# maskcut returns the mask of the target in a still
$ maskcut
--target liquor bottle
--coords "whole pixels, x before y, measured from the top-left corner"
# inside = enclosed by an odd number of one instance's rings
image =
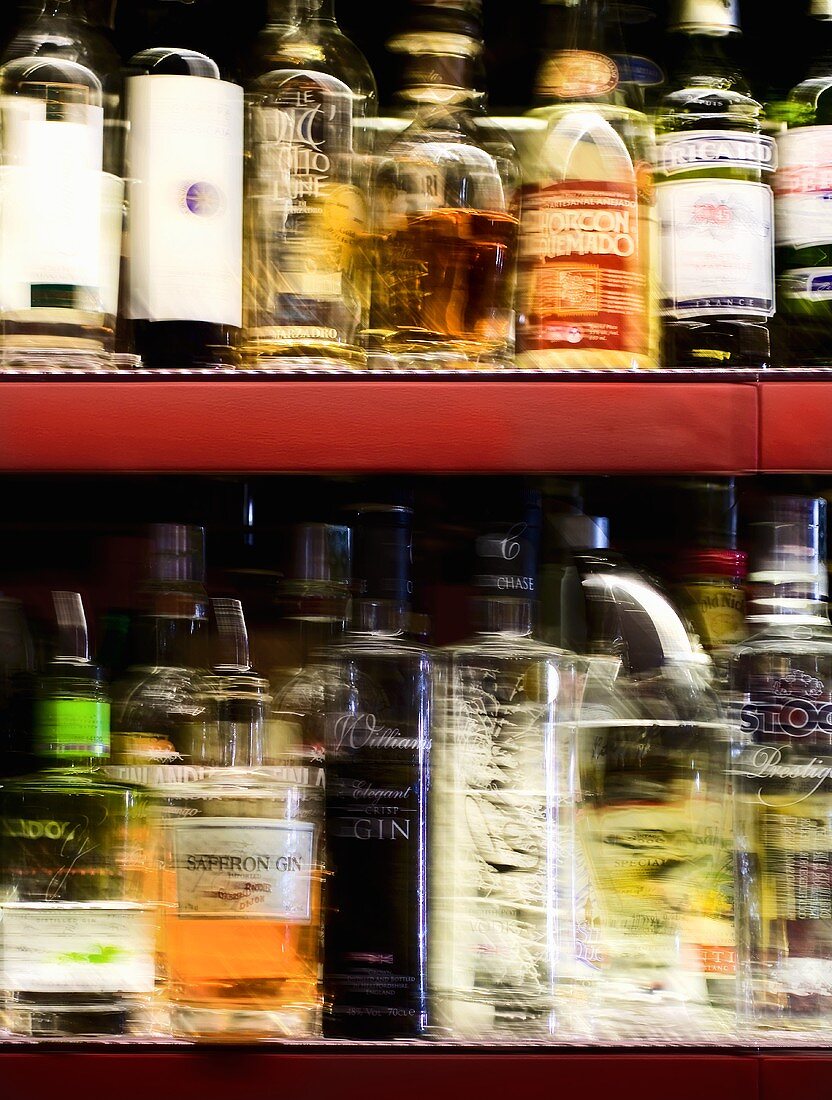
[[[821,499],[775,496],[762,503],[750,523],[749,622],[756,632],[735,650],[731,663],[732,726],[735,739],[733,768],[736,786],[740,1019],[745,1028],[809,1032],[827,1028],[831,997],[828,977],[832,960],[829,866],[832,838],[829,810],[832,769],[829,716],[832,712],[832,632],[827,609],[826,534],[826,502]]]
[[[211,58],[178,40],[139,51],[129,62],[125,93],[129,131],[126,154],[129,210],[126,275],[128,282],[125,313],[132,323],[133,347],[146,367],[184,368],[233,363],[242,315],[243,154],[243,88],[222,78],[218,66]]]
[[[562,955],[561,930],[569,921],[568,872],[571,866],[568,824],[560,809],[568,804],[571,729],[578,687],[576,658],[535,639],[533,622],[537,596],[537,557],[541,519],[539,494],[520,490],[508,494],[495,488],[476,546],[475,637],[447,651],[438,715],[432,781],[430,890],[431,904],[431,984],[435,1022],[460,1037],[477,1038],[493,1035],[534,1038],[546,1035],[556,1027],[555,994]]]
[[[111,46],[86,20],[84,0],[45,0],[41,11],[27,21],[5,50],[0,67],[0,111],[3,134],[1,155],[4,197],[0,219],[0,314],[4,365],[12,369],[111,368],[117,310],[123,198],[117,126],[104,126],[119,114],[120,61]]]
[[[320,786],[324,783],[323,720],[328,680],[334,670],[327,649],[342,636],[346,625],[351,565],[351,532],[348,527],[322,524],[302,524],[292,530],[293,560],[290,575],[279,583],[277,606],[284,634],[283,663],[270,670],[269,678],[274,697],[269,724],[268,763],[281,762],[308,769],[309,781]]]
[[[778,314],[775,327],[777,364],[782,366],[827,365],[832,357],[832,223],[829,206],[832,195],[832,4],[827,0],[812,0],[814,57],[805,80],[796,86],[780,109],[789,127],[777,136],[778,166],[775,179]]]
[[[12,1031],[33,1036],[112,1035],[129,1033],[140,1025],[143,1006],[153,992],[155,917],[147,889],[149,880],[147,860],[153,845],[148,827],[146,798],[138,787],[105,779],[100,767],[109,752],[109,702],[100,669],[90,660],[83,604],[78,593],[53,592],[59,631],[57,653],[41,682],[35,706],[35,741],[44,771],[4,782],[0,795],[0,885],[3,935],[2,966],[7,1024]]]
[[[263,767],[264,734],[269,701],[267,681],[252,670],[243,610],[238,600],[214,600],[221,660],[202,682],[206,705],[191,759],[200,764],[198,778],[155,785],[154,799],[162,824],[162,896],[165,903],[162,933],[162,960],[172,1033],[185,1037],[244,1039],[313,1036],[320,1031],[321,906],[323,797],[321,789],[300,781],[289,769]]]
[[[327,692],[325,720],[326,776],[326,822],[330,876],[325,943],[325,1034],[357,1039],[416,1038],[425,1032],[427,1011],[426,960],[427,935],[426,854],[427,803],[432,712],[433,659],[427,650],[405,638],[410,600],[411,511],[403,504],[359,507],[355,530],[356,570],[360,590],[353,602],[351,624],[341,643],[329,655],[333,668]]]
[[[132,643],[133,657],[125,677],[113,688],[113,763],[120,766],[160,765],[187,762],[195,724],[200,723],[204,703],[200,693],[200,671],[204,666],[204,635],[207,622],[207,600],[204,585],[204,535],[201,528],[163,523],[152,528],[150,538],[149,575],[144,587],[145,612],[136,619]]]
[[[367,219],[364,177],[369,167],[363,142],[362,118],[375,112],[375,81],[361,52],[338,30],[332,0],[269,0],[269,24],[252,50],[252,63],[246,85],[247,152],[245,206],[244,365],[321,369],[364,365],[365,357],[358,345],[359,333],[367,324],[369,270],[361,245]],[[287,22],[298,25],[286,34]]]
[[[378,170],[375,191],[375,248],[372,319],[367,338],[373,366],[389,369],[400,367],[447,368],[491,368],[507,365],[513,355],[515,266],[519,223],[519,171],[513,144],[494,124],[486,133],[477,126],[485,117],[481,63],[482,39],[457,30],[427,31],[398,40],[398,48],[407,47],[406,97],[416,110],[412,124],[390,144]]]
[[[523,147],[524,184],[518,327],[518,366],[533,368],[648,368],[657,366],[657,328],[653,299],[654,235],[653,195],[651,170],[652,128],[644,112],[641,86],[622,81],[614,59],[614,23],[604,0],[545,0],[547,17],[546,46],[536,79],[536,107],[528,113],[532,123]]]
[[[695,369],[704,367],[760,369],[770,365],[769,321],[774,312],[772,191],[769,183],[775,162],[773,141],[761,132],[762,106],[754,99],[733,55],[740,31],[737,0],[675,0],[672,22],[668,89],[660,104],[657,121],[657,190],[661,232],[661,306],[664,323],[664,362],[667,367]]]

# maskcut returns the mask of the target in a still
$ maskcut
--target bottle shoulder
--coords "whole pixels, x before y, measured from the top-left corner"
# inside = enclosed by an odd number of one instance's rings
[[[69,767],[50,767],[38,772],[3,781],[0,787],[3,796],[34,794],[80,796],[105,799],[133,800],[144,796],[146,792],[140,784],[110,777],[103,769],[77,769]]]

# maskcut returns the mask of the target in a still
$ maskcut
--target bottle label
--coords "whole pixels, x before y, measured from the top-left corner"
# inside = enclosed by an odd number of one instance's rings
[[[611,57],[596,52],[577,50],[563,50],[555,53],[545,59],[540,67],[536,84],[536,94],[542,97],[553,97],[561,99],[582,99],[603,95],[615,89],[619,82],[619,72],[615,62]]]
[[[690,617],[703,645],[708,649],[740,642],[747,635],[745,615],[746,603],[743,588],[717,584],[686,584],[677,587],[679,601]]]
[[[799,248],[832,243],[832,126],[817,126],[789,130],[777,138],[779,164],[774,180],[777,244]]]
[[[241,323],[242,251],[243,93],[239,86],[223,81],[192,76],[146,75],[127,79],[129,210],[130,242],[129,246],[127,316],[152,321],[198,321],[239,327]]]
[[[651,59],[637,55],[621,55],[615,54],[612,58],[617,67],[619,74],[619,82],[623,84],[634,84],[646,87],[654,87],[662,85],[665,80],[665,74],[659,65]]]
[[[565,348],[644,353],[648,345],[648,281],[640,246],[639,206],[636,186],[613,182],[568,180],[546,186],[525,187],[521,266],[528,309],[528,322],[524,338],[524,351]]]
[[[743,735],[758,745],[795,743],[802,749],[810,748],[814,743],[821,747],[827,745],[832,735],[832,697],[821,679],[812,673],[793,667],[786,674],[774,677],[766,675],[752,677],[744,698],[739,702],[735,718]],[[752,761],[756,759],[755,767],[760,771],[759,778],[801,778],[800,769],[807,767],[806,762],[785,762],[792,770],[798,769],[793,775],[787,776],[779,770],[783,763],[779,758],[769,757],[752,748]],[[803,778],[812,778],[807,772]]]
[[[674,133],[658,136],[656,144],[656,170],[668,175],[705,169],[722,168],[746,169],[752,171],[773,171],[777,163],[777,147],[774,140],[764,135],[752,134],[721,130],[697,130],[686,133]]]
[[[4,131],[4,165],[0,171],[0,309],[8,314],[33,308],[102,312],[102,255],[112,265],[112,238],[108,252],[104,249],[102,205],[106,200],[102,169],[103,131],[103,109],[92,105],[73,105],[70,116],[51,117],[48,102],[25,97],[3,97],[0,101]],[[120,234],[115,241],[115,263],[120,253]]]
[[[172,826],[179,917],[266,917],[294,923],[309,923],[311,919],[311,891],[313,875],[314,827],[312,823],[293,821],[265,821],[231,817],[203,818],[176,820]]]
[[[765,184],[727,179],[668,181],[657,186],[662,246],[662,306],[664,314],[675,317],[733,314],[737,313],[771,318],[774,308],[773,203],[771,189]]]
[[[4,990],[25,993],[150,993],[154,990],[155,970],[154,948],[155,930],[154,915],[149,908],[125,902],[54,903],[12,902],[2,905],[2,977]]]
[[[827,301],[832,300],[832,268],[828,267],[822,268],[794,268],[783,273],[778,282],[778,293],[788,299],[800,299],[812,301]]]
[[[35,708],[36,741],[38,752],[43,755],[70,758],[108,757],[110,749],[110,703],[102,700],[74,699],[44,699],[37,702]]]

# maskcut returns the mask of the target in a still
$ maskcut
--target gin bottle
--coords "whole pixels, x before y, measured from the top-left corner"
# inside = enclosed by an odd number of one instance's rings
[[[751,521],[749,622],[757,631],[735,650],[731,661],[732,725],[735,739],[733,769],[736,783],[737,851],[741,1023],[752,1029],[815,1032],[827,1028],[832,998],[832,890],[829,872],[832,843],[832,631],[827,610],[826,501],[800,497],[773,497],[766,501]]]
[[[664,364],[673,368],[736,367],[759,369],[770,365],[769,321],[774,312],[772,173],[776,162],[773,139],[761,133],[762,106],[754,98],[734,56],[740,32],[738,0],[673,0],[668,86],[658,110],[656,159],[658,207],[661,226],[661,309],[664,322]]]
[[[428,651],[406,639],[410,599],[411,513],[405,506],[360,506],[355,529],[357,593],[348,632],[327,657],[332,666],[325,711],[326,781],[326,823],[330,878],[325,943],[325,1035],[356,1039],[416,1038],[423,1034],[427,1023],[427,930],[426,836],[434,661]]]
[[[431,972],[435,1022],[459,1037],[501,1036],[520,1039],[545,1036],[556,1028],[556,983],[561,977],[559,956],[569,922],[570,854],[573,850],[568,812],[573,711],[577,696],[576,658],[536,640],[533,621],[537,595],[537,547],[540,531],[540,498],[517,491],[514,498],[490,500],[491,519],[476,541],[476,636],[447,652],[443,670],[433,774],[430,882],[431,896]]]
[[[362,147],[362,118],[375,112],[376,84],[362,53],[338,30],[332,0],[270,0],[269,23],[254,47],[246,88],[245,264],[243,357],[245,365],[324,368],[362,366],[365,358],[357,342],[367,320],[369,271],[361,244],[366,228],[366,149]],[[296,21],[296,29],[286,32],[286,24]]]
[[[153,845],[148,827],[146,798],[138,787],[106,779],[99,766],[108,759],[110,706],[101,671],[90,659],[83,607],[78,593],[54,592],[53,597],[59,629],[57,653],[41,682],[35,706],[35,742],[44,767],[40,773],[6,781],[0,791],[0,909],[2,913],[2,982],[8,1027],[14,1032],[34,1036],[118,1035],[137,1030],[154,988],[155,916],[153,912],[149,858]]]

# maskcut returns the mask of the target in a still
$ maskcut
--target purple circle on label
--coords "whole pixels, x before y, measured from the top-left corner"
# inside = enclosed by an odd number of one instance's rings
[[[187,189],[185,195],[185,206],[190,213],[203,217],[211,217],[219,213],[222,205],[222,197],[218,188],[213,184],[201,181],[191,184]]]

